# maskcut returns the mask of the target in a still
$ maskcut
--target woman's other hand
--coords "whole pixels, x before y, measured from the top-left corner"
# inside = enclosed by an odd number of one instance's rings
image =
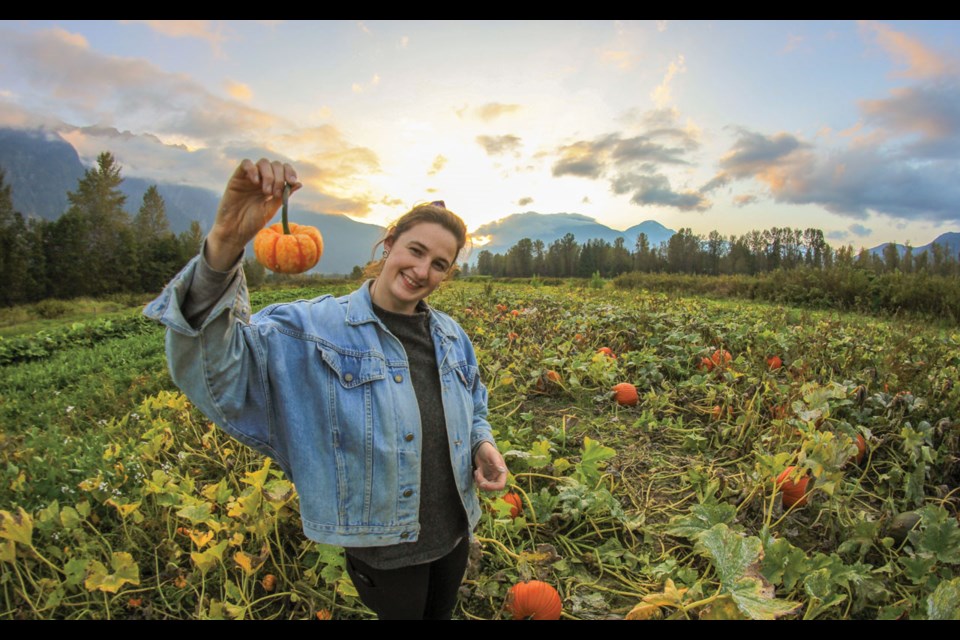
[[[503,458],[497,448],[491,442],[482,442],[475,455],[475,480],[479,488],[484,491],[499,491],[505,489],[507,477],[507,468]]]
[[[282,195],[285,184],[291,184],[291,193],[302,187],[293,168],[290,164],[260,159],[256,164],[245,158],[231,176],[219,204],[216,219],[207,239],[205,258],[214,270],[224,271],[230,268],[247,245],[275,214],[282,204]]]

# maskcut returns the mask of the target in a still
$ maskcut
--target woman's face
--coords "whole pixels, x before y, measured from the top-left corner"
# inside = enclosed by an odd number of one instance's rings
[[[453,265],[458,251],[456,237],[443,226],[430,222],[422,222],[412,227],[398,237],[387,239],[384,244],[388,254],[373,289],[372,298],[377,305],[389,311],[406,314],[413,314],[419,301],[425,298],[437,288]]]

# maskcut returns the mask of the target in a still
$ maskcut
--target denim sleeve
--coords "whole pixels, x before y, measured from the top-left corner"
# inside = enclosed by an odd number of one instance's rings
[[[256,325],[251,324],[251,309],[245,276],[238,263],[230,272],[218,274],[203,264],[202,253],[187,264],[158,297],[146,306],[143,314],[166,325],[166,355],[172,379],[181,391],[212,421],[239,441],[272,458],[289,474],[289,466],[274,428],[267,383],[265,349]],[[206,297],[212,290],[215,297]]]

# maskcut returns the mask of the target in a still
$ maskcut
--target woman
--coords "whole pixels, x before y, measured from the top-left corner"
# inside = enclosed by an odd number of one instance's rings
[[[262,159],[255,164],[245,159],[230,178],[202,250],[144,311],[167,326],[167,354],[173,380],[207,416],[234,437],[275,460],[298,487],[304,532],[312,540],[346,547],[348,570],[364,602],[382,618],[450,618],[465,567],[469,536],[481,515],[474,485],[487,492],[504,489],[507,471],[486,419],[487,397],[470,340],[454,320],[426,305],[425,299],[451,272],[467,237],[463,221],[440,205],[417,206],[386,231],[378,275],[348,296],[274,305],[252,316],[240,262],[246,245],[277,211],[285,183],[295,190],[302,187],[292,166]]]

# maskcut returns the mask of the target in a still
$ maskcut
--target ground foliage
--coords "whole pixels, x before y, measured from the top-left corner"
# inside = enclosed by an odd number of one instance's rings
[[[960,531],[958,527],[958,334],[862,317],[571,285],[543,287],[488,283],[452,283],[434,294],[430,303],[456,317],[474,341],[483,378],[490,391],[490,421],[511,471],[510,490],[520,495],[522,510],[498,496],[488,496],[456,614],[460,618],[504,618],[505,593],[518,579],[539,578],[559,589],[566,618],[957,618],[960,614]],[[0,618],[369,618],[345,572],[341,550],[307,541],[301,533],[295,488],[271,462],[225,436],[175,391],[165,370],[162,332],[145,328],[132,320],[112,322],[117,331],[88,331],[70,325],[34,337],[48,352],[0,367]],[[807,505],[784,509],[773,480],[788,467],[812,478]],[[613,401],[611,387],[621,381],[636,385],[640,402],[627,408]],[[254,305],[317,295],[313,289],[256,293]],[[863,437],[866,452],[857,464],[857,436]]]

